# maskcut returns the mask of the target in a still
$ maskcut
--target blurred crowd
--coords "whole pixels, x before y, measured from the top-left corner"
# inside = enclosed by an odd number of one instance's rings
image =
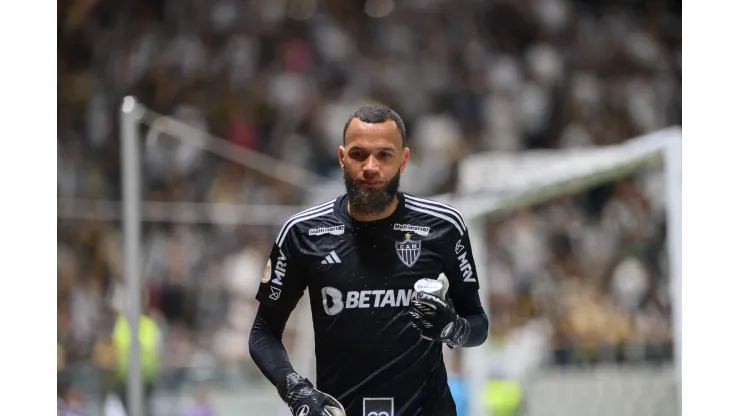
[[[318,173],[329,180],[337,180],[336,153],[345,119],[362,103],[381,102],[397,110],[406,121],[413,158],[401,188],[422,195],[454,191],[458,160],[474,152],[588,147],[611,144],[681,121],[681,3],[672,1],[568,0],[160,0],[154,1],[58,0],[58,197],[66,199],[121,199],[118,109],[123,96],[133,94],[150,108],[242,146]],[[663,185],[659,172],[649,173],[489,222],[489,269],[493,315],[490,354],[502,358],[490,369],[491,377],[520,377],[539,365],[669,359],[671,334],[665,246]],[[145,306],[161,332],[161,385],[174,388],[191,379],[256,377],[246,348],[258,279],[277,229],[270,227],[149,223],[145,224]],[[116,367],[111,335],[118,314],[125,309],[121,232],[119,223],[60,219],[58,230],[58,346],[60,371],[72,371],[82,364],[111,369]],[[158,201],[275,204],[304,204],[305,192],[190,146],[164,132],[147,144],[144,165],[144,199]]]
[[[666,246],[665,204],[662,171],[655,170],[573,197],[566,197],[533,209],[521,211],[510,217],[489,222],[488,274],[493,318],[491,332],[498,364],[491,371],[500,377],[525,378],[541,364],[586,365],[602,362],[663,363],[672,360],[671,294]]]

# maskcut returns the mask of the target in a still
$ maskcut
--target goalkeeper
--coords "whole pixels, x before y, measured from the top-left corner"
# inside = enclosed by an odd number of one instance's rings
[[[466,226],[459,212],[448,205],[399,192],[400,177],[406,166],[409,155],[403,121],[393,110],[383,106],[367,106],[357,110],[345,124],[343,145],[338,148],[339,165],[343,171],[347,194],[294,215],[287,221],[278,235],[262,277],[257,296],[260,304],[250,336],[250,353],[255,363],[269,380],[295,416],[456,416],[442,356],[442,347],[473,347],[482,344],[487,337],[488,321],[480,302],[478,278]],[[317,376],[314,384],[294,371],[281,340],[287,320],[306,289],[308,290],[314,329]]]

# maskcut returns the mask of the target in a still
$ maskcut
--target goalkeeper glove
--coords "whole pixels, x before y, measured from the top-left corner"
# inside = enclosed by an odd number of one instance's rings
[[[278,392],[280,396],[288,406],[294,416],[346,416],[345,410],[339,401],[327,394],[315,389],[309,381],[296,373],[290,373],[282,383],[278,383]]]
[[[470,335],[470,325],[466,319],[457,315],[451,302],[446,297],[449,283],[445,275],[441,274],[437,280],[442,283],[442,287],[438,295],[421,291],[417,292],[416,298],[412,302],[410,310],[411,320],[411,325],[420,332],[422,338],[433,341],[440,341],[451,347],[458,347],[463,345],[467,342]]]

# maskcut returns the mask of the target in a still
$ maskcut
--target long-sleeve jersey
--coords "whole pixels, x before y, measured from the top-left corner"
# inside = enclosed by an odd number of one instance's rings
[[[348,416],[366,416],[374,412],[378,415],[411,416],[455,415],[454,404],[448,386],[442,355],[442,343],[423,340],[410,324],[409,309],[414,283],[421,278],[435,278],[443,272],[450,282],[448,295],[457,313],[471,322],[471,336],[466,346],[480,345],[487,336],[488,322],[480,302],[478,278],[465,222],[459,212],[447,204],[399,193],[399,206],[389,218],[370,222],[357,222],[348,213],[346,195],[299,213],[290,218],[279,233],[263,274],[257,296],[262,310],[270,309],[286,319],[307,288],[309,295],[314,328],[317,374],[316,387],[338,399],[346,408]]]

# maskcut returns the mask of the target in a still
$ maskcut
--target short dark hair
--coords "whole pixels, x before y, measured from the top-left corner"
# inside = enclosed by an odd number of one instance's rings
[[[399,114],[387,106],[381,105],[370,105],[366,106],[363,106],[356,110],[348,119],[345,124],[343,132],[343,143],[346,144],[346,132],[352,120],[356,118],[360,119],[362,122],[375,124],[378,123],[382,123],[389,119],[394,121],[402,139],[402,147],[406,147],[406,132],[404,123]]]

